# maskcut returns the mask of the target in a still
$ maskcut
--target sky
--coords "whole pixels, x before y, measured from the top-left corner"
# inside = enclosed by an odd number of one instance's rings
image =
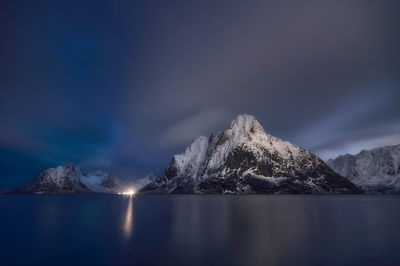
[[[357,153],[361,150],[400,143],[400,3],[396,1],[324,1],[122,1],[6,1],[0,3],[0,190],[23,185],[31,181],[43,169],[65,163],[73,163],[86,170],[103,169],[132,180],[163,169],[175,154],[181,152],[192,139],[226,128],[231,120],[241,113],[253,114],[263,126],[266,132],[309,150],[325,160],[344,153]]]

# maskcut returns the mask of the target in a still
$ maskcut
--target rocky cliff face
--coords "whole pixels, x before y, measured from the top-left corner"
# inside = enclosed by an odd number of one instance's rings
[[[92,173],[88,173],[82,172],[79,168],[69,164],[58,166],[54,168],[50,168],[44,171],[30,184],[24,187],[11,191],[17,193],[34,193],[38,194],[45,193],[90,193],[94,192],[107,193],[117,193],[120,185],[118,178],[109,175],[109,174],[99,171]]]
[[[196,139],[188,146],[182,154],[175,155],[163,174],[142,188],[140,192],[165,193],[232,193],[236,194],[263,193],[355,193],[361,192],[354,184],[337,174],[320,159],[306,150],[267,134],[257,120],[252,115],[241,115],[232,121],[229,127],[222,132],[212,135],[208,138],[203,136]]]
[[[378,148],[371,150],[364,150],[356,155],[352,155],[348,154],[339,156],[335,159],[327,162],[335,171],[341,175],[346,177],[355,184],[362,188],[366,193],[379,194],[400,194],[400,145],[395,145]]]

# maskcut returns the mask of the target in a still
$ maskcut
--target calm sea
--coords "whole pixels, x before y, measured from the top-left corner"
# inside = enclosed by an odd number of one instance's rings
[[[400,265],[400,197],[382,196],[309,196],[285,195],[281,196],[265,195],[232,196],[168,195],[142,195],[131,198],[117,195],[0,195],[0,265],[208,265]]]

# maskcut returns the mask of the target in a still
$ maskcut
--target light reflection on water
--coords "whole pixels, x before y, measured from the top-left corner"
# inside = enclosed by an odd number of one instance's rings
[[[125,238],[130,238],[133,230],[133,197],[129,197],[128,202],[129,200],[128,205],[126,209],[124,222],[123,227],[123,234]]]

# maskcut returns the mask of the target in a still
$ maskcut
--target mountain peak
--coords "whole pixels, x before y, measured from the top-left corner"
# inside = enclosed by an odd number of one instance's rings
[[[360,193],[359,189],[346,179],[333,172],[321,159],[301,148],[266,133],[254,116],[243,114],[236,117],[224,131],[212,135],[208,138],[200,137],[191,142],[182,154],[175,155],[164,172],[141,189],[140,191],[162,193],[297,193]]]
[[[242,131],[243,133],[260,131],[264,132],[264,130],[260,123],[257,120],[253,115],[245,114],[239,114],[231,123],[229,129],[235,131]]]

